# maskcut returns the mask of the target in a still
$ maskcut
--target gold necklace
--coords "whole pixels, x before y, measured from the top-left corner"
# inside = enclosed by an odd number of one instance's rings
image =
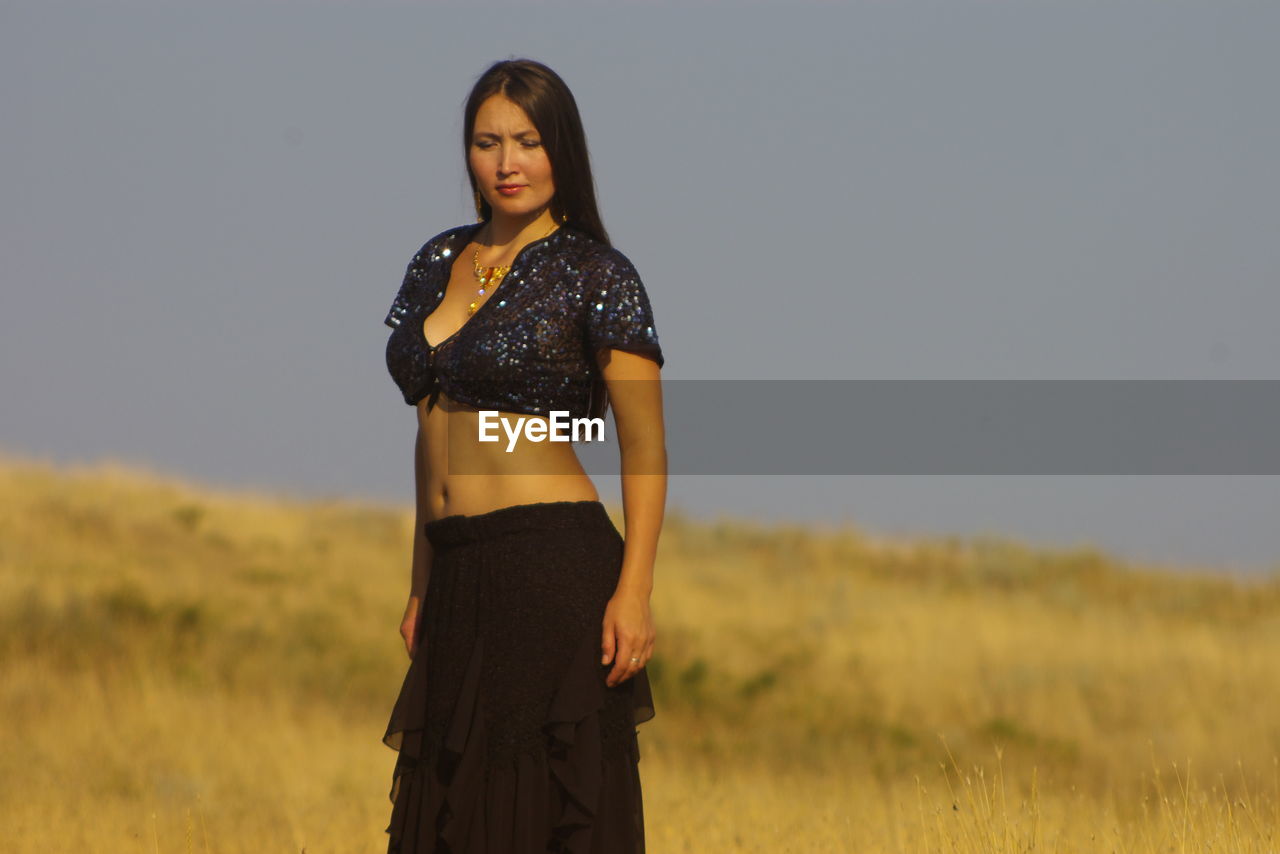
[[[477,310],[489,288],[496,289],[511,269],[510,265],[494,265],[483,268],[479,263],[479,245],[477,245],[473,257],[473,274],[479,285],[477,298],[470,302],[468,308],[468,316],[473,315]],[[538,239],[540,240],[550,235],[556,229],[556,223],[553,222],[551,228]]]

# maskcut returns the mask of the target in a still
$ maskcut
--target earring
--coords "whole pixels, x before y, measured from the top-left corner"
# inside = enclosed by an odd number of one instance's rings
[[[483,222],[484,218],[482,205],[483,203],[481,195],[477,190],[473,191],[475,209],[477,216],[477,221]]]

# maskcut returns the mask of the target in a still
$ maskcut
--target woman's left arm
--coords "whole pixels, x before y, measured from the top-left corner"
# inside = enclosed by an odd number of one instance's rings
[[[606,683],[611,687],[629,678],[645,666],[652,655],[655,637],[649,602],[653,586],[653,570],[666,501],[667,463],[659,365],[652,359],[630,352],[611,348],[599,352],[598,358],[614,412],[621,458],[621,480],[624,516],[624,555],[618,584],[605,612],[602,643],[602,665],[615,661]]]

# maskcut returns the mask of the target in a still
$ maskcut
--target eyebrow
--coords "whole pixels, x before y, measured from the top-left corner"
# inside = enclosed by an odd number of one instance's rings
[[[518,132],[512,135],[517,138],[533,135],[536,136],[538,131],[530,129]],[[481,137],[496,138],[494,139],[501,138],[499,134],[488,132],[476,132],[473,136],[477,138]]]

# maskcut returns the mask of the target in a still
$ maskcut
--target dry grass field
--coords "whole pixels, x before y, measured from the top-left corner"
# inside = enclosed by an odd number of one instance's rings
[[[745,852],[1280,852],[1280,576],[1250,584],[1222,576],[1131,566],[1092,550],[1047,551],[987,537],[888,542],[856,530],[824,532],[693,521],[672,510],[665,525],[653,596],[659,655],[649,664],[659,716],[640,728],[649,854]],[[5,456],[0,463],[0,849],[6,852],[219,852],[381,852],[394,754],[379,741],[407,661],[397,629],[408,581],[412,509],[217,491],[116,464],[70,469]]]

